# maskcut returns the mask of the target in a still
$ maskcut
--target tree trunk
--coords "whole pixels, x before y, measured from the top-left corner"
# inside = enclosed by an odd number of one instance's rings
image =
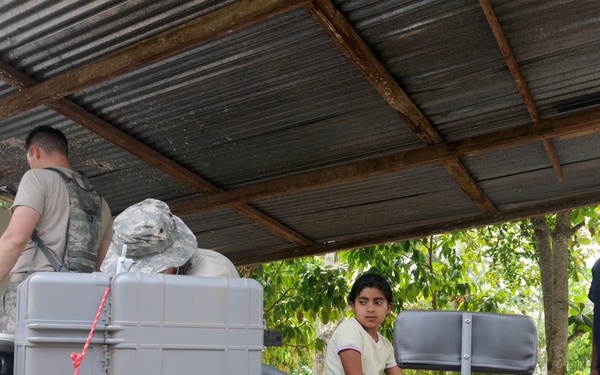
[[[315,350],[312,371],[312,375],[325,375],[325,358],[326,350],[320,351]],[[334,331],[335,326],[330,323],[326,325],[319,325],[317,335],[326,342],[328,342],[332,335]]]
[[[531,219],[534,227],[534,233],[539,256],[545,319],[546,343],[547,359],[547,375],[566,375],[566,356],[568,336],[568,266],[569,239],[578,228],[571,228],[571,211],[557,213],[555,229],[549,228],[546,217],[542,216]]]

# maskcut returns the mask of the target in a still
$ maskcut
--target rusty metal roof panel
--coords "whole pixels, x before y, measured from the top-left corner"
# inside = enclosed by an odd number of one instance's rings
[[[443,167],[432,166],[418,170],[395,173],[380,177],[365,179],[358,182],[346,183],[260,202],[256,205],[260,210],[280,219],[287,225],[309,237],[322,242],[345,240],[366,234],[405,229],[411,226],[425,226],[431,223],[431,216],[449,216],[457,219],[477,212],[475,205],[465,196],[457,185],[453,185],[451,177]]]
[[[95,188],[105,196],[115,216],[130,205],[149,197],[166,201],[170,201],[195,194],[194,190],[167,176],[147,164],[85,129],[47,109],[36,109],[14,118],[7,124],[0,122],[0,127],[7,138],[2,141],[0,149],[0,169],[3,173],[10,172],[20,178],[27,168],[23,147],[28,131],[40,123],[48,124],[64,132],[69,140],[70,160],[74,169],[84,171]],[[225,252],[233,249],[237,252],[245,250],[259,242],[265,244],[272,243],[272,247],[284,247],[286,242],[247,219],[225,209],[182,218],[197,235],[201,246]],[[2,184],[18,186],[18,179],[10,181],[3,178]]]
[[[242,30],[72,95],[73,99],[82,106],[222,188],[229,188],[346,161],[404,149],[414,148],[421,144],[417,138],[355,67],[312,20],[304,9],[298,9]]]
[[[328,14],[330,2],[170,0],[30,1],[7,0],[0,4],[0,184],[16,183],[26,168],[22,143],[31,127],[44,123],[63,129],[71,141],[74,167],[83,169],[106,197],[115,214],[148,196],[194,208],[182,216],[204,246],[253,262],[245,253],[262,259],[341,249],[340,242],[363,245],[375,239],[388,240],[535,214],[596,201],[594,178],[600,154],[597,134],[600,103],[600,18],[596,0],[489,0],[536,105],[542,120],[552,119],[518,132],[515,127],[533,122],[482,9],[486,1],[366,0],[331,0],[335,10]],[[222,21],[200,43],[150,61],[136,59],[140,48],[147,52],[160,44],[153,36],[168,31],[173,35],[191,25],[204,25],[205,16]],[[127,57],[130,64],[111,71],[111,65],[89,64],[142,41]],[[248,19],[248,12],[272,3],[286,8]],[[322,170],[340,179],[331,185],[321,186]],[[560,165],[555,165],[542,140],[552,145]],[[112,72],[81,85],[87,74]],[[242,26],[233,28],[225,16],[234,15]],[[31,79],[40,82],[44,90],[33,88]],[[396,89],[396,83],[406,92],[406,99]],[[254,186],[266,190],[252,196]],[[11,72],[6,63],[19,70],[21,75]],[[282,183],[288,190],[276,191]],[[560,204],[545,204],[559,198]]]
[[[69,147],[70,159],[73,169],[80,170],[87,174],[94,186],[105,196],[113,212],[118,213],[131,204],[148,197],[154,197],[158,199],[169,200],[182,196],[191,195],[194,191],[174,179],[167,176],[100,137],[51,110],[41,107],[12,118],[11,121],[0,121],[0,126],[6,139],[0,152],[0,159],[4,169],[10,168],[15,174],[13,180],[3,179],[2,184],[16,184],[22,175],[28,168],[25,157],[24,146],[26,137],[29,131],[38,125],[43,124],[52,126],[64,132],[69,141]]]
[[[597,184],[596,176],[600,161],[600,151],[598,147],[600,140],[600,135],[594,134],[584,138],[580,137],[552,140],[564,174],[562,182],[549,161],[545,150],[541,142],[508,148],[489,153],[461,159],[482,188],[499,208],[516,208],[523,204],[560,199],[569,193],[584,194],[596,188]]]
[[[556,148],[558,157],[562,164],[566,165],[589,160],[600,159],[600,134],[590,134],[585,137],[574,137],[562,139],[553,139],[553,143]]]
[[[538,142],[530,144],[512,147],[496,151],[474,156],[461,158],[461,160],[476,181],[484,181],[506,176],[521,174],[542,169],[553,169],[551,164],[541,142]]]
[[[447,141],[531,122],[524,104],[478,2],[468,1],[435,2],[425,1],[382,1],[375,5],[358,0],[334,1],[357,30]],[[600,58],[599,42],[597,36],[600,31],[600,14],[595,0],[572,2],[559,0],[515,1],[492,1],[493,7],[543,117],[548,117],[564,111],[578,109],[573,103],[588,106],[600,103],[597,97],[599,72],[596,63]]]
[[[499,178],[480,182],[480,186],[493,197],[498,208],[502,210],[517,209],[533,204],[538,204],[566,199],[575,192],[582,194],[593,192],[597,190],[597,178],[595,173],[600,167],[600,160],[596,159],[564,166],[565,180],[559,181],[552,169],[542,169],[527,173],[508,176],[503,176]]]
[[[243,253],[258,248],[268,249],[273,248],[284,248],[290,244],[288,242],[247,218],[243,217],[229,209],[222,209],[203,212],[191,216],[187,216],[182,218],[185,222],[195,234],[197,238],[199,247],[213,249],[225,254],[234,253]]]
[[[553,169],[541,141],[529,144],[517,146],[475,156],[462,158],[461,160],[477,181],[489,180],[505,176],[516,175],[546,169]],[[586,137],[577,137],[562,139],[553,139],[552,143],[563,166],[584,162],[590,160],[600,159],[600,135],[592,134]]]
[[[40,81],[46,80],[74,67],[90,62],[129,45],[203,15],[226,6],[236,1],[211,0],[125,1],[121,0],[83,1],[62,0],[56,1],[28,1],[10,0],[0,3],[0,36],[0,58],[14,67]]]
[[[465,0],[444,2],[418,1],[381,1],[375,7],[361,0],[334,1],[383,63],[444,138],[449,141],[464,138],[466,134],[480,134],[529,122],[528,115],[478,2]]]
[[[593,0],[577,1],[564,1],[560,0],[546,1],[541,0],[529,1],[493,1],[495,10],[534,97],[543,119],[567,112],[600,104],[597,93],[599,85],[600,73],[596,63],[600,58],[600,14],[597,2]]]
[[[0,80],[0,98],[11,95],[12,94],[15,92],[15,89],[9,85]]]

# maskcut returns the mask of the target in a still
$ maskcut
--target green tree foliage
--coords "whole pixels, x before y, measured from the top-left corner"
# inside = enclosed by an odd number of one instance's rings
[[[326,267],[322,257],[311,257],[259,265],[253,269],[251,277],[261,281],[264,287],[264,315],[268,329],[282,332],[285,345],[280,347],[268,347],[263,356],[264,361],[290,373],[302,368],[311,370],[314,350],[322,350],[325,342],[316,338],[315,322],[319,321],[325,324],[339,320],[346,306],[346,297],[349,291],[347,275],[344,268]]]
[[[283,331],[284,346],[268,347],[263,357],[264,361],[293,375],[310,375],[315,355],[324,349],[325,341],[320,335],[318,327],[328,326],[332,328],[342,317],[352,315],[346,305],[349,289],[357,275],[364,272],[376,272],[386,277],[394,289],[394,306],[392,314],[382,327],[382,334],[391,339],[396,315],[404,309],[420,309],[461,310],[523,314],[531,315],[537,322],[543,318],[538,254],[529,221],[521,221],[452,233],[335,253],[335,262],[327,265],[324,257],[303,258],[260,265],[254,268],[250,276],[262,282],[265,288],[265,318],[268,329]],[[573,211],[573,223],[584,221],[589,231],[579,231],[573,237],[569,259],[570,291],[570,349],[568,353],[568,373],[576,373],[589,367],[590,349],[591,303],[586,299],[590,280],[590,271],[586,262],[594,250],[599,219],[594,207]],[[540,346],[539,361],[543,367],[545,357],[543,324],[537,323],[540,334]],[[407,375],[432,373],[428,371],[405,370]]]
[[[13,203],[11,203],[0,198],[0,208],[10,208],[12,204]]]

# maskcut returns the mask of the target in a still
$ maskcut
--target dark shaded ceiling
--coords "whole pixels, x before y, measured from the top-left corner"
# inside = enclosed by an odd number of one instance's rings
[[[222,252],[240,266],[365,246],[502,222],[599,203],[600,131],[600,16],[596,0],[521,0],[383,1],[345,0],[166,1],[9,0],[0,2],[0,179],[3,197],[10,200],[26,167],[23,142],[30,129],[43,123],[62,129],[70,139],[72,166],[85,172],[108,201],[114,215],[149,196],[166,201],[196,234],[200,246]]]

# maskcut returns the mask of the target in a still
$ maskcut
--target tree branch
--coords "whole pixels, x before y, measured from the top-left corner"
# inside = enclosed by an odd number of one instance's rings
[[[570,236],[575,234],[579,229],[585,225],[585,221],[584,223],[583,221],[579,223],[572,228],[571,228],[570,232]]]
[[[270,312],[275,306],[281,302],[288,293],[290,290],[294,290],[296,288],[291,287],[287,289],[286,289],[274,303],[268,308],[264,310],[265,314],[266,312]]]
[[[544,232],[545,233],[550,234],[551,232],[547,226],[541,225],[529,225],[525,226],[525,229],[531,230]]]
[[[568,337],[567,344],[571,343],[571,341],[572,341],[578,337],[586,333],[585,331],[581,330],[577,330],[574,332]]]

